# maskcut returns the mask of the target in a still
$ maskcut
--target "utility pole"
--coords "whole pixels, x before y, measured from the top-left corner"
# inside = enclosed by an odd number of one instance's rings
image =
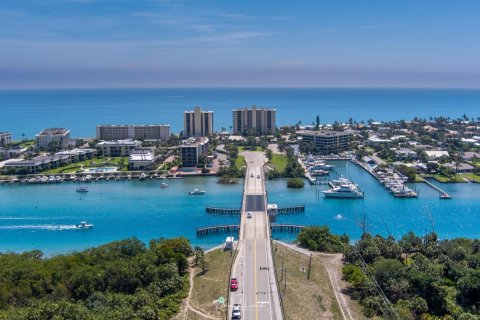
[[[309,265],[308,269],[307,280],[309,280],[310,276],[311,265],[312,259],[312,254],[310,254],[309,261]]]

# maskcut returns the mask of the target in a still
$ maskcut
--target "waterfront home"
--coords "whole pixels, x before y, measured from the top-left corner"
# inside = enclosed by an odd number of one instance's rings
[[[471,165],[466,163],[457,163],[459,164],[453,163],[448,163],[443,165],[443,166],[449,168],[455,172],[456,173],[469,173],[473,172],[474,166]]]
[[[97,154],[109,157],[129,156],[132,151],[142,146],[142,142],[135,140],[126,139],[124,140],[109,141],[105,141],[99,142],[96,146],[97,150]]]

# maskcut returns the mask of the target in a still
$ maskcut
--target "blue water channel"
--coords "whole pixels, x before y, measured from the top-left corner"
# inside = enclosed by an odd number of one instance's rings
[[[214,177],[193,177],[173,180],[125,181],[93,182],[88,184],[89,192],[85,194],[75,192],[78,184],[69,183],[41,185],[10,185],[0,186],[0,252],[39,249],[49,255],[83,249],[111,241],[135,236],[144,241],[164,237],[186,236],[194,244],[207,248],[221,243],[225,239],[225,234],[197,238],[195,228],[212,225],[238,223],[238,217],[228,216],[212,216],[205,213],[205,206],[240,207],[243,181],[236,185],[220,185]],[[458,184],[441,184],[443,188],[454,197],[450,200],[440,200],[438,192],[423,184],[414,185],[420,194],[418,199],[396,199],[376,180],[361,168],[348,161],[333,162],[337,174],[352,179],[365,193],[365,200],[325,199],[318,191],[324,190],[325,186],[310,186],[307,182],[304,189],[297,190],[287,189],[285,180],[281,179],[267,182],[269,202],[282,206],[305,203],[306,213],[279,216],[277,223],[291,223],[303,225],[326,224],[336,233],[347,233],[353,240],[358,239],[361,233],[360,222],[365,214],[368,231],[384,235],[391,234],[397,237],[411,230],[421,234],[432,229],[432,215],[435,230],[441,238],[464,237],[480,237],[480,185],[468,183]],[[94,224],[94,228],[89,230],[77,230],[73,226],[84,220]],[[208,191],[204,196],[189,196],[188,192],[195,188]],[[275,238],[290,240],[294,239],[294,234],[274,233]],[[163,189],[158,186],[164,181],[171,187]]]

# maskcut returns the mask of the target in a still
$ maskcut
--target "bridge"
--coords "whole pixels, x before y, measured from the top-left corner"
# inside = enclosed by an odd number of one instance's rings
[[[239,290],[230,292],[229,317],[231,313],[232,304],[241,304],[242,319],[269,320],[278,320],[283,319],[276,279],[271,248],[269,218],[267,214],[267,199],[263,166],[265,159],[264,155],[258,152],[245,152],[247,167],[242,205],[237,257],[233,265],[231,277],[236,277],[239,283]],[[251,218],[247,217],[246,212],[251,212]]]

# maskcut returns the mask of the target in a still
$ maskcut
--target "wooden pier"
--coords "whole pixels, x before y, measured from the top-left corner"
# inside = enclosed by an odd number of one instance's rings
[[[285,214],[296,213],[300,213],[305,211],[305,205],[303,204],[301,205],[289,206],[281,208],[278,208],[277,211],[278,214]]]
[[[445,191],[436,185],[432,183],[426,179],[424,179],[424,182],[429,186],[440,193],[440,197],[443,199],[450,199],[451,197],[452,196]]]
[[[197,237],[200,236],[204,236],[212,234],[226,233],[237,232],[238,234],[239,229],[239,225],[237,224],[235,225],[222,225],[206,227],[198,228],[196,229]]]
[[[279,224],[272,223],[270,226],[271,231],[282,232],[299,232],[306,227],[302,225],[286,224]]]
[[[240,215],[241,210],[236,208],[231,208],[213,207],[209,206],[207,207],[206,208],[206,213],[218,215]],[[279,208],[277,210],[277,214],[284,214],[301,213],[305,211],[305,206],[306,205],[302,204],[300,205],[296,205]]]
[[[211,214],[222,215],[240,215],[240,209],[236,208],[229,208],[213,207],[210,206],[206,207],[206,212]]]

